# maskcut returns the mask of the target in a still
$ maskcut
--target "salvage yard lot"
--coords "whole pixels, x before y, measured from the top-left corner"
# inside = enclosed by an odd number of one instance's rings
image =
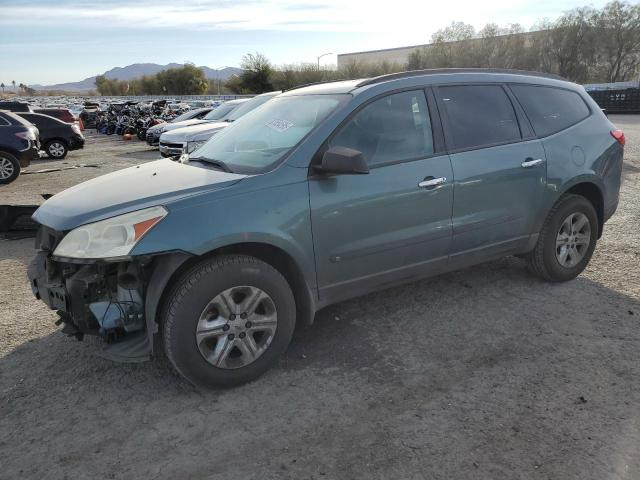
[[[0,478],[116,478],[315,479],[319,478],[406,479],[635,479],[640,478],[640,123],[640,116],[611,116],[611,120],[627,134],[624,177],[619,210],[607,225],[587,270],[575,281],[551,286],[529,275],[520,259],[509,258],[344,302],[319,312],[313,327],[299,329],[279,365],[251,384],[224,391],[196,391],[173,374],[163,361],[124,365],[97,358],[91,341],[77,342],[56,331],[55,314],[33,298],[26,277],[26,266],[33,253],[33,239],[0,242]],[[70,153],[65,161],[38,161],[27,170],[86,165],[75,169],[24,175],[12,184],[0,188],[0,204],[41,204],[41,194],[52,194],[84,180],[159,157],[142,142],[89,134],[85,150]]]

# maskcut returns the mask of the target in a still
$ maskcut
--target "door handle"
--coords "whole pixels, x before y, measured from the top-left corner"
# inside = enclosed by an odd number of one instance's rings
[[[427,177],[426,179],[418,183],[419,188],[425,188],[436,187],[434,186],[440,185],[446,182],[446,177],[432,178],[434,177]]]
[[[529,158],[522,162],[521,166],[524,168],[529,168],[540,165],[544,163],[544,159],[533,159]]]

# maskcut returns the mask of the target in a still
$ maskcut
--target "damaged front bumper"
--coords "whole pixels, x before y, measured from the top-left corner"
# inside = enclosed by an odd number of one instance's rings
[[[80,340],[86,335],[96,335],[103,340],[101,354],[116,361],[135,362],[147,360],[153,353],[153,336],[158,330],[156,316],[162,294],[175,270],[191,256],[182,252],[169,252],[156,255],[135,256],[112,261],[100,260],[79,261],[74,259],[62,259],[54,257],[52,253],[65,234],[41,226],[36,239],[37,254],[29,266],[28,275],[33,293],[59,315],[58,325],[63,324],[63,332]]]

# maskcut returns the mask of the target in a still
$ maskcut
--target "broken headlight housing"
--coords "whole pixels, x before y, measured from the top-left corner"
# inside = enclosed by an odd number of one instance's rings
[[[157,206],[125,214],[75,228],[65,236],[55,250],[53,255],[59,257],[82,259],[100,259],[120,257],[128,255],[141,238],[169,213],[164,207]]]

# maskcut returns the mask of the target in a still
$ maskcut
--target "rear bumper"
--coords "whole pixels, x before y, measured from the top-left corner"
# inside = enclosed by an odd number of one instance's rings
[[[74,150],[81,149],[85,146],[85,141],[84,137],[79,136],[75,136],[70,139],[69,144],[69,150]]]
[[[37,142],[29,141],[29,145],[26,149],[19,152],[16,156],[19,162],[21,168],[25,168],[30,165],[31,161],[39,159],[39,145]]]
[[[615,201],[615,202],[607,206],[604,212],[604,222],[608,221],[614,214],[616,211],[619,203],[619,199],[617,197]]]

